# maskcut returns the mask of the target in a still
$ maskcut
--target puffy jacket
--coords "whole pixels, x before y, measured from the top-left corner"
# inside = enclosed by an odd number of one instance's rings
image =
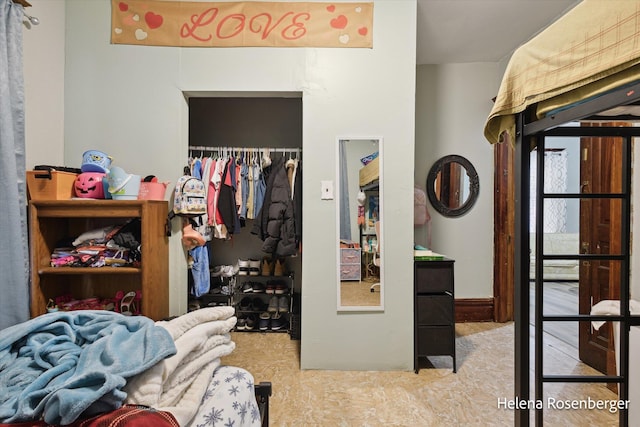
[[[283,156],[271,165],[271,169],[267,177],[265,197],[262,207],[250,233],[258,235],[263,242],[262,251],[279,256],[291,256],[296,254],[297,250],[295,215],[294,203],[291,197],[291,191],[285,167],[285,160]]]

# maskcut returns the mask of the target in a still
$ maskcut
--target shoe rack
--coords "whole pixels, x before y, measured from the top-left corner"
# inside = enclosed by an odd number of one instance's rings
[[[283,274],[274,275],[275,271],[271,271],[268,275],[262,275],[266,272],[262,268],[259,275],[239,274],[236,278],[236,284],[233,295],[233,302],[238,320],[235,330],[243,332],[282,332],[291,333],[291,319],[294,303],[294,274],[290,272],[286,273],[282,270],[276,271]]]
[[[189,296],[189,311],[191,311],[206,307],[225,306],[233,306],[233,290],[236,285],[236,279],[235,275],[231,276],[226,276],[214,275],[212,274],[210,278],[210,291],[207,293],[202,295],[198,298],[194,298],[193,296]],[[189,287],[193,286],[193,279],[191,273],[189,273]]]
[[[32,200],[29,205],[30,260],[31,280],[31,316],[35,317],[45,313],[48,300],[67,293],[78,299],[93,297],[112,298],[120,291],[141,291],[141,314],[155,320],[160,320],[169,316],[168,240],[165,228],[169,204],[165,201],[145,200],[99,200],[79,199],[75,200]],[[124,222],[133,218],[141,218],[141,261],[139,266],[69,267],[51,267],[51,255],[59,242],[97,228]]]

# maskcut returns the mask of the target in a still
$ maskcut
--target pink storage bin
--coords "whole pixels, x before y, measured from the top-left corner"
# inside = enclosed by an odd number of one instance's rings
[[[164,200],[167,187],[168,187],[169,182],[148,182],[142,181],[140,184],[140,189],[138,195],[138,199],[143,200]]]

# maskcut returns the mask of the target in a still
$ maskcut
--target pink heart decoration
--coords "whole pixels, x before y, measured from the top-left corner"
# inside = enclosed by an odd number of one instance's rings
[[[345,15],[339,15],[338,17],[331,20],[330,23],[331,27],[338,29],[344,29],[347,25],[348,21]]]
[[[155,14],[152,12],[147,12],[145,15],[145,21],[151,30],[157,28],[161,26],[163,22],[163,17],[160,15]]]
[[[131,26],[133,26],[137,25],[137,24],[133,18],[134,15],[125,15],[123,18],[123,24]]]
[[[332,14],[335,10],[335,6],[334,5],[330,5],[326,7],[327,11],[331,12]]]
[[[120,2],[118,6],[120,11],[125,12],[128,10],[128,4],[124,3],[125,2]]]
[[[358,29],[358,33],[363,36],[366,36],[368,32],[368,31],[367,27],[362,27]]]

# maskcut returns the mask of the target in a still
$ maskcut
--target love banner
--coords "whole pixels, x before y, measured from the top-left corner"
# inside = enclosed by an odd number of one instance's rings
[[[287,2],[198,2],[135,0],[111,0],[112,11],[111,28],[111,43],[156,46],[201,47],[316,47],[372,48],[373,2],[343,3]]]

